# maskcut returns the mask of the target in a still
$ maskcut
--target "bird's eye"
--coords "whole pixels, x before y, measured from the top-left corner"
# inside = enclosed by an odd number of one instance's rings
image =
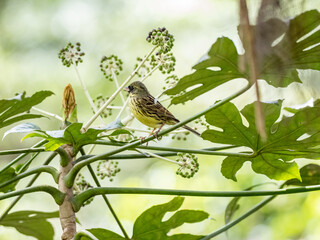
[[[130,92],[133,91],[133,86],[130,86],[128,87]]]

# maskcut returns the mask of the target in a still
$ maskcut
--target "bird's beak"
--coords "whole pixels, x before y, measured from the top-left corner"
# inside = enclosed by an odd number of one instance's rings
[[[128,92],[130,92],[129,88],[128,87],[124,87],[126,88],[122,89]]]

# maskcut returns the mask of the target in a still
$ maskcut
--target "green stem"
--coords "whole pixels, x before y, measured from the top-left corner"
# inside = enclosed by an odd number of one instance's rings
[[[76,164],[72,169],[66,176],[65,178],[66,184],[70,188],[73,184],[77,174],[83,167],[91,163],[101,159],[118,153],[128,149],[134,148],[156,138],[153,135],[148,137],[143,140],[138,140],[129,144],[125,145],[107,153],[101,154],[94,157],[88,159]],[[247,85],[246,87],[234,94],[217,103],[193,116],[170,127],[161,131],[156,135],[159,137],[168,133],[194,120],[216,108],[226,103],[240,95],[246,91],[250,88],[250,85]]]
[[[9,168],[18,162],[29,154],[30,153],[24,153],[22,154],[13,160],[9,163],[3,168],[0,170],[0,174],[2,173]],[[31,147],[32,148],[30,149],[39,147],[41,146],[47,142],[47,140],[43,140],[39,142],[38,143]]]
[[[24,195],[20,195],[20,196],[16,198],[2,214],[0,217],[0,221],[5,218],[10,211],[19,201],[23,196]],[[57,154],[55,152],[51,154],[44,163],[43,165],[48,165],[54,158]],[[40,175],[40,173],[37,173],[30,181],[27,185],[27,187],[29,187],[33,185],[33,184]]]
[[[89,189],[83,192],[78,195],[72,200],[75,210],[78,211],[86,200],[96,195],[107,194],[139,194],[162,195],[171,195],[190,196],[213,197],[242,197],[257,196],[282,195],[298,193],[314,191],[320,190],[320,185],[312,185],[314,186],[299,187],[283,189],[272,190],[258,191],[203,191],[187,190],[165,189],[139,188],[131,188],[105,187],[99,188]]]
[[[141,145],[134,148],[153,150],[166,151],[178,152],[189,153],[199,154],[210,155],[227,156],[231,156],[244,157],[251,158],[253,153],[248,154],[246,153],[242,153],[222,152],[216,152],[220,150],[234,148],[235,146],[222,147],[203,149],[193,149],[177,148],[167,147],[149,146],[145,146]],[[125,145],[123,143],[119,143],[103,140],[98,140],[93,143],[93,144],[102,145],[123,146]]]
[[[33,154],[31,158],[24,163],[16,172],[18,175],[28,170],[28,168],[32,162],[40,153],[40,152]]]
[[[118,217],[115,212],[111,204],[106,195],[102,194],[102,197],[107,205],[111,213],[115,219],[117,223],[125,237],[129,239],[129,237],[124,228]],[[87,166],[89,171],[95,183],[98,187],[101,187],[101,185],[95,173],[90,164],[88,165]],[[79,150],[84,157],[85,154],[83,148]]]
[[[107,157],[104,159],[102,158],[101,160],[111,160],[115,159],[119,160],[136,159],[151,158],[155,158],[151,156],[147,156],[143,154],[118,154],[114,156]],[[158,153],[154,153],[160,156],[165,157],[175,156],[178,154],[175,152],[162,152]],[[86,159],[90,158],[96,155],[85,155],[79,158],[74,162],[75,164],[85,160]]]
[[[39,186],[24,188],[24,189],[11,192],[0,195],[0,200],[6,199],[9,198],[16,196],[20,196],[26,194],[36,192],[45,192],[50,194],[54,199],[57,204],[60,205],[63,203],[65,196],[66,195],[57,189],[51,186],[42,185],[44,186]]]
[[[218,235],[226,231],[243,220],[251,215],[260,209],[274,199],[277,195],[272,195],[274,196],[271,196],[262,201],[253,207],[248,211],[236,219],[230,222],[224,226],[212,233],[208,235],[201,239],[202,240],[207,240],[217,236]],[[285,186],[285,183],[278,188],[281,189]]]
[[[206,240],[211,239],[222,233],[226,231],[243,220],[251,215],[260,209],[274,199],[277,195],[274,195],[267,198],[256,205],[244,214],[238,218],[230,222],[224,226],[212,233],[203,238],[200,239],[202,240]]]
[[[61,147],[59,147],[59,148],[55,150],[60,156],[60,165],[63,167],[67,166],[69,162],[69,156],[67,152]]]
[[[46,150],[43,148],[28,148],[24,149],[20,149],[8,150],[0,151],[0,155],[9,155],[25,153],[25,154],[32,153],[43,152]]]
[[[0,188],[4,187],[12,183],[21,179],[29,176],[33,174],[38,173],[46,172],[52,175],[53,178],[56,183],[58,183],[59,172],[53,167],[49,166],[41,166],[36,168],[35,168],[31,170],[24,172],[9,180],[0,184]]]

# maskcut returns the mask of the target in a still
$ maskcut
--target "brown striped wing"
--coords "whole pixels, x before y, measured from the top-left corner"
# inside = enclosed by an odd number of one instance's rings
[[[137,119],[146,125],[154,128],[159,127],[163,124],[166,124],[171,125],[175,124],[180,121],[174,117],[172,113],[171,113],[158,101],[152,96],[150,95],[146,95],[142,97],[132,97],[130,106],[131,108],[132,113],[134,114]]]

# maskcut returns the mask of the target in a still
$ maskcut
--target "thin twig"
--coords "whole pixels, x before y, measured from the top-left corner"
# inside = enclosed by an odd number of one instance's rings
[[[182,164],[167,158],[163,157],[151,152],[143,151],[142,151],[138,149],[135,150],[140,153],[145,155],[146,154],[155,158],[163,160],[169,162],[180,165],[182,165]]]
[[[94,103],[86,86],[84,81],[82,79],[79,73],[77,66],[74,64],[73,64],[76,74],[77,77],[81,84],[83,90],[90,104],[90,105],[94,112],[95,114],[98,111]],[[102,124],[106,124],[105,123],[100,115],[98,116]]]
[[[55,118],[60,121],[64,121],[63,118],[56,114],[48,112],[44,110],[34,107],[32,107],[32,110],[34,110],[45,115]]]
[[[119,84],[115,73],[113,69],[111,69],[112,76],[115,83],[117,89],[119,89],[120,85]],[[125,99],[123,95],[122,91],[120,91],[119,94],[123,104],[125,103]]]

